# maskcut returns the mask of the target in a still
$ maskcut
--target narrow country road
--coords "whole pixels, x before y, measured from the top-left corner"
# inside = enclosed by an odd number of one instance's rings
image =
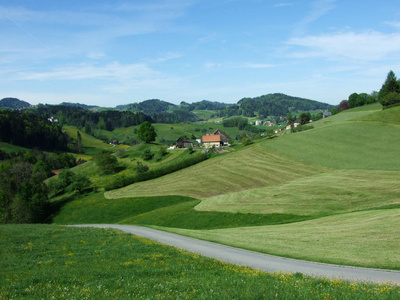
[[[400,271],[384,270],[344,266],[304,261],[285,258],[255,252],[218,244],[149,228],[130,225],[114,225],[101,224],[97,225],[74,225],[74,226],[82,227],[113,228],[162,243],[222,261],[245,266],[267,272],[281,272],[295,273],[297,272],[316,277],[335,278],[352,281],[364,281],[378,283],[390,282],[400,284]]]

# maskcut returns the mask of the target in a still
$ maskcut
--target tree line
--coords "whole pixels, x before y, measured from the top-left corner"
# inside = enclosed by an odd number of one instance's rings
[[[339,111],[347,110],[348,109],[362,106],[378,102],[382,104],[383,108],[386,108],[390,106],[400,104],[400,81],[392,70],[390,70],[379,92],[377,91],[373,91],[369,94],[365,93],[353,93],[349,96],[347,100],[341,101],[337,109]]]
[[[53,123],[46,119],[40,117],[29,111],[2,110],[0,113],[0,140],[4,142],[24,147],[33,148],[38,148],[43,150],[56,151],[63,151],[67,150],[67,146],[68,138],[66,134],[62,132],[61,127],[57,124]]]

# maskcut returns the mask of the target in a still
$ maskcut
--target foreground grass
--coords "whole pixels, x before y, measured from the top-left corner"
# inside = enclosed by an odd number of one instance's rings
[[[400,270],[400,233],[398,225],[400,221],[400,208],[372,210],[326,217],[297,223],[271,226],[249,227],[209,230],[192,230],[163,228],[166,230],[185,235],[216,242],[233,246],[281,256],[320,262],[376,268]]]
[[[83,228],[68,228],[55,226],[33,225],[13,226],[0,226],[0,255],[1,259],[0,278],[0,299],[107,299],[111,298],[126,299],[253,299],[261,298],[270,299],[399,299],[400,287],[389,284],[374,285],[363,283],[351,283],[338,280],[315,279],[298,274],[269,274],[205,258],[127,234],[112,230]]]
[[[336,215],[325,217],[315,214],[311,216],[282,213],[259,214],[200,211],[194,209],[200,201],[192,198],[176,196],[137,198],[105,199],[102,193],[98,193],[65,204],[59,213],[53,217],[53,222],[59,224],[96,224],[100,223],[123,224],[132,224],[150,226],[159,226],[161,229],[229,245],[276,255],[313,261],[378,268],[395,269],[400,269],[400,254],[397,250],[400,246],[400,233],[398,226],[400,219],[400,203],[375,208],[371,207],[359,212]],[[348,204],[353,206],[353,211],[357,207],[361,208],[360,204]]]

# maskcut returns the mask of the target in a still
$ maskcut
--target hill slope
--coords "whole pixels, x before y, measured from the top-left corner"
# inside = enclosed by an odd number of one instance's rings
[[[396,108],[381,111],[376,105],[368,108],[357,109],[314,123],[315,129],[286,135],[276,139],[263,141],[240,150],[211,159],[197,165],[157,179],[136,184],[106,193],[106,198],[120,200],[110,201],[118,212],[118,203],[124,203],[124,216],[113,219],[115,223],[157,225],[165,229],[227,244],[274,254],[320,261],[383,268],[400,269],[400,256],[392,254],[400,245],[399,231],[394,230],[399,222],[400,196],[400,172],[395,149],[399,149],[399,125]],[[57,218],[67,221],[69,215],[83,218],[85,214],[81,208],[90,204],[92,213],[98,215],[92,222],[102,223],[101,214],[107,209],[101,205],[107,200],[95,201],[84,198],[67,204]],[[173,204],[151,209],[152,203],[172,200],[171,195],[189,196],[197,199],[183,199]],[[129,205],[147,206],[150,210],[129,217]],[[292,224],[276,225],[289,216]],[[231,227],[226,229],[210,229],[209,224],[215,224],[214,228]],[[182,228],[197,228],[192,230]]]
[[[15,98],[4,98],[0,100],[0,108],[1,108],[20,109],[29,107],[31,106],[28,102]]]

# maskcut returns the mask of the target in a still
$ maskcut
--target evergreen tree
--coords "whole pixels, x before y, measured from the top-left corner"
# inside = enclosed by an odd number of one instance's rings
[[[383,103],[382,102],[386,95],[387,95],[390,93],[400,93],[400,86],[395,74],[392,70],[390,70],[384,83],[382,86],[381,90],[379,92],[379,101],[380,101],[382,105],[386,105]]]

